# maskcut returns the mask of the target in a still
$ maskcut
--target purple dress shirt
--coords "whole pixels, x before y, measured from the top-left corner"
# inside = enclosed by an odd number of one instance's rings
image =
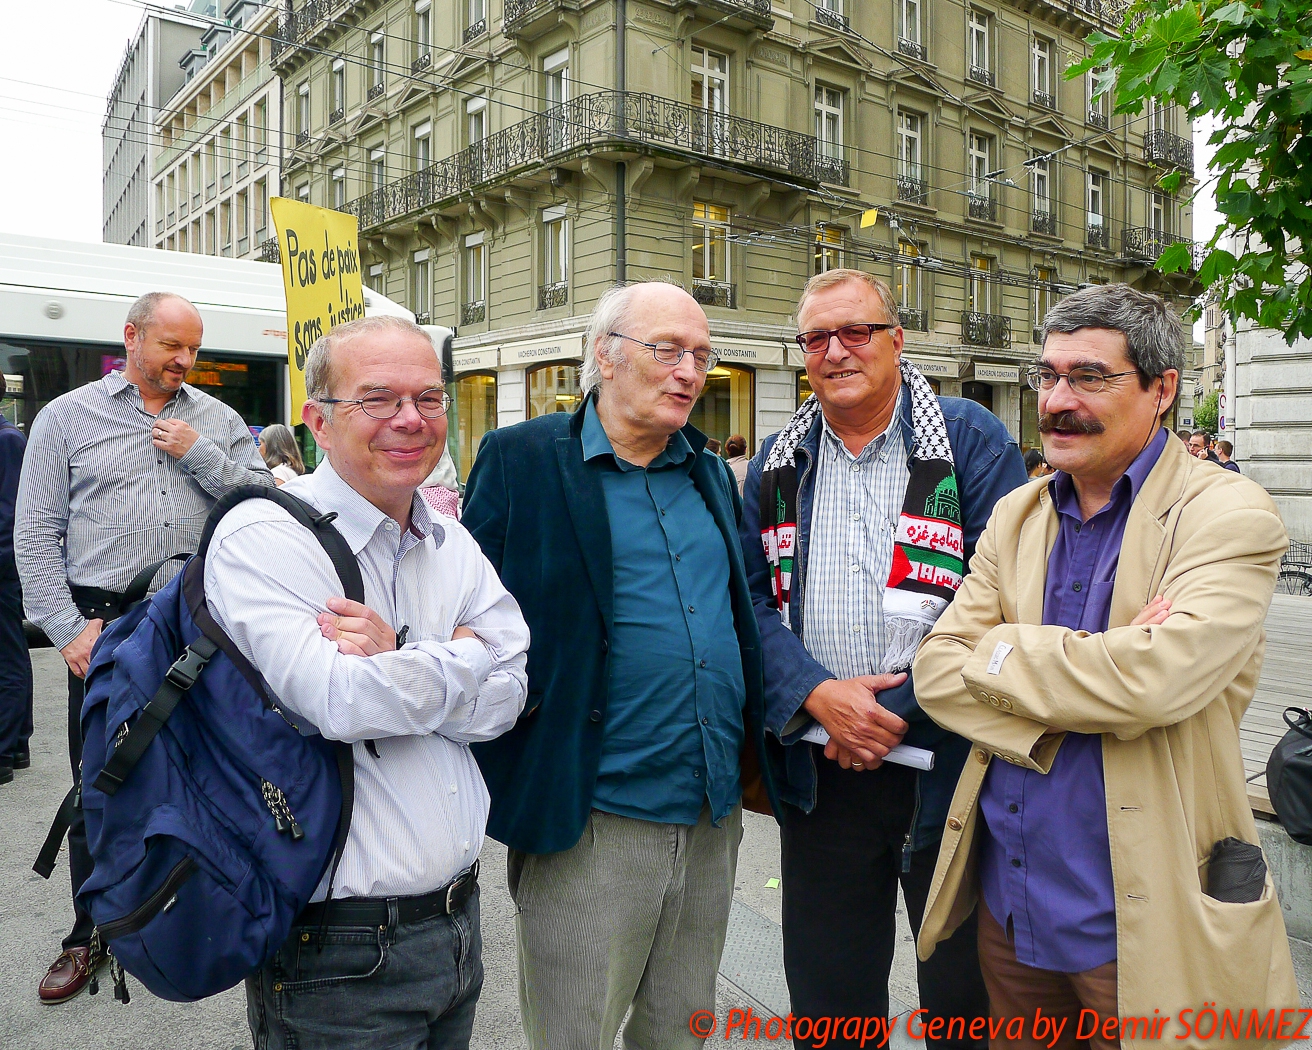
[[[1024,965],[1072,974],[1092,969],[1117,958],[1115,911],[1100,735],[1067,733],[1047,775],[998,761],[990,764],[980,797],[987,832],[981,838],[980,876],[983,899],[993,917],[1005,927],[1010,919],[1017,959]],[[1042,622],[1091,633],[1106,632],[1121,543],[1131,506],[1169,439],[1167,430],[1162,428],[1116,483],[1108,504],[1084,522],[1071,477],[1057,471],[1050,488],[1059,521],[1058,535],[1048,561]]]

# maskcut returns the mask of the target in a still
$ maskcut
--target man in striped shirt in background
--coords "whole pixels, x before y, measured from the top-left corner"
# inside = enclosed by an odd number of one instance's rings
[[[126,367],[56,398],[37,415],[30,433],[15,509],[14,548],[27,614],[59,648],[69,667],[68,739],[73,778],[78,780],[81,760],[80,718],[84,678],[96,638],[106,623],[121,614],[122,593],[136,572],[155,561],[195,550],[205,520],[216,499],[238,484],[274,484],[245,423],[234,410],[183,381],[194,364],[203,336],[202,318],[191,302],[171,293],[151,292],[131,306],[124,327]],[[92,917],[77,903],[76,893],[93,869],[80,812],[69,831],[69,853],[76,922],[38,989],[42,1003],[61,1003],[79,994],[102,959],[91,959]],[[169,574],[162,570],[154,583],[165,583]]]

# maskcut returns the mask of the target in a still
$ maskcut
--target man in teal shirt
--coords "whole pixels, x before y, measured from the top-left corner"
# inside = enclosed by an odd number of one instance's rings
[[[704,312],[686,292],[672,285],[643,284],[606,292],[591,318],[581,379],[586,404],[570,416],[554,414],[486,434],[469,479],[463,519],[519,603],[531,630],[528,701],[517,725],[503,737],[474,748],[492,797],[488,833],[509,845],[508,882],[515,903],[522,1017],[529,1046],[537,1050],[589,1050],[612,1045],[626,1013],[625,1046],[650,1050],[700,1048],[688,1017],[715,1008],[716,973],[731,907],[744,787],[764,788],[758,799],[774,798],[769,771],[758,781],[754,757],[765,754],[759,635],[736,532],[741,506],[732,476],[686,419],[716,361]]]

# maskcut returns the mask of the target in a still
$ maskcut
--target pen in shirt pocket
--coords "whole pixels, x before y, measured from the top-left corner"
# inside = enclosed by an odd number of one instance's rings
[[[404,646],[410,629],[408,625],[402,625],[396,635],[396,649],[399,650]]]

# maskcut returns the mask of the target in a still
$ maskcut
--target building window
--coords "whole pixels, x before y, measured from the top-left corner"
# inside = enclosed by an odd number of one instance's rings
[[[922,153],[922,135],[923,117],[899,109],[897,120],[897,148],[898,152],[897,199],[922,204],[926,203],[926,189],[921,161]]]
[[[582,394],[578,380],[578,366],[574,363],[545,364],[526,372],[526,381],[528,396],[528,419],[556,412],[573,412],[582,402]]]
[[[565,305],[568,297],[567,287],[568,275],[568,222],[564,204],[543,210],[542,214],[541,237],[542,283],[539,295],[539,309],[546,309]]]
[[[310,123],[311,119],[310,106],[310,87],[308,82],[304,82],[297,88],[297,105],[296,144],[301,145],[308,141],[310,134]]]
[[[1162,234],[1169,232],[1171,225],[1171,212],[1170,201],[1166,194],[1158,192],[1149,192],[1149,226],[1155,233]]]
[[[1055,273],[1051,268],[1037,267],[1032,272],[1033,288],[1033,342],[1037,344],[1041,342],[1040,330],[1047,313],[1056,303],[1056,297],[1053,289],[1055,281]]]
[[[487,134],[487,124],[486,119],[487,99],[483,96],[467,99],[466,104],[467,120],[466,124],[468,145],[474,145],[483,141]]]
[[[236,227],[237,249],[237,257],[243,257],[248,254],[251,246],[249,240],[249,219],[248,196],[246,190],[237,191],[234,200]],[[185,229],[180,234],[180,238],[185,238]]]
[[[921,21],[922,17],[921,0],[897,0],[899,20],[898,33],[898,50],[902,53],[922,61],[926,59],[927,53],[923,41]]]
[[[730,305],[715,293],[730,288],[730,264],[728,248],[729,209],[724,206],[703,202],[693,202],[693,248],[692,273],[695,297],[699,296],[698,287],[713,300],[705,305]]]
[[[219,207],[219,218],[221,254],[225,256],[232,257],[232,209],[230,201],[222,201]],[[308,198],[308,185],[306,189]]]
[[[1035,232],[1053,236],[1058,235],[1057,220],[1051,196],[1050,159],[1046,156],[1041,156],[1032,159],[1030,163],[1032,195],[1032,218],[1031,229]]]
[[[815,136],[819,145],[820,176],[823,181],[840,183],[845,181],[843,174],[843,91],[817,83],[815,87],[814,109],[815,125]]]
[[[989,43],[990,32],[989,17],[987,13],[976,9],[971,9],[968,22],[970,63],[969,75],[972,80],[993,87],[996,82],[992,67]]]
[[[694,109],[700,111],[699,119],[694,121],[692,149],[698,152],[722,152],[727,145],[728,131],[724,117],[728,110],[728,56],[695,46],[692,50],[691,83],[691,102]]]
[[[416,324],[427,324],[431,322],[431,301],[430,297],[431,281],[430,252],[426,249],[413,254],[411,289],[411,308],[416,317]]]
[[[427,121],[415,127],[413,133],[413,148],[412,155],[414,170],[421,171],[429,167],[432,162],[431,144],[432,136],[432,128],[431,121]]]
[[[690,412],[689,422],[709,437],[720,441],[722,446],[732,434],[741,434],[746,438],[748,449],[755,448],[753,437],[754,403],[754,373],[748,369],[719,363],[708,374],[702,395]]]
[[[254,150],[254,159],[257,164],[264,164],[266,157],[265,152],[267,147],[269,126],[268,121],[269,103],[264,99],[260,99],[253,105],[251,122],[252,134],[252,143]]]
[[[269,220],[268,201],[268,189],[266,180],[262,178],[253,183],[254,220],[256,228],[255,238],[257,242],[262,242],[268,238],[268,224]]]
[[[335,123],[343,118],[345,110],[346,87],[345,82],[345,62],[341,59],[333,60],[330,87],[330,107],[329,124]]]
[[[466,236],[464,240],[463,260],[464,274],[464,300],[462,312],[462,324],[471,324],[483,321],[486,315],[485,292],[485,267],[484,234],[480,231]]]
[[[385,164],[385,150],[379,147],[371,150],[369,156],[370,187],[371,191],[379,191],[384,187],[386,179]]]
[[[220,189],[228,189],[232,184],[234,163],[232,131],[231,127],[225,127],[220,134],[220,157],[221,161],[220,176]]]
[[[431,64],[431,35],[432,23],[431,0],[419,0],[415,5],[415,52],[412,64],[412,71],[416,72],[420,69],[424,68]]]
[[[368,99],[372,100],[382,94],[384,90],[384,76],[385,54],[384,46],[385,34],[381,31],[371,34],[368,55]]]
[[[992,289],[991,272],[993,268],[993,260],[988,257],[971,254],[967,285],[968,311],[979,314],[992,314]]]
[[[1105,129],[1110,127],[1110,92],[1098,93],[1099,77],[1106,77],[1106,70],[1092,69],[1086,75],[1086,82],[1088,90],[1088,105],[1087,122],[1091,125]]]
[[[468,20],[463,37],[466,43],[487,31],[487,7],[486,0],[468,0]]]
[[[919,245],[910,241],[898,240],[898,260],[894,268],[894,293],[899,312],[899,318],[903,327],[910,330],[928,331],[927,318],[922,307],[921,272],[919,261],[922,253]]]
[[[568,71],[569,49],[563,48],[543,59],[544,99],[548,109],[562,105],[568,101],[569,94],[568,83]]]
[[[1170,131],[1172,124],[1172,106],[1162,103],[1160,99],[1151,96],[1148,101],[1148,113],[1150,130],[1164,132]]]
[[[978,198],[988,198],[991,193],[991,183],[988,176],[993,172],[990,165],[992,140],[990,136],[970,131],[968,139],[968,167],[969,191],[972,196]]]
[[[334,210],[341,211],[345,209],[346,201],[346,170],[344,166],[331,171],[331,205]]]
[[[466,482],[483,436],[497,426],[497,382],[495,374],[480,374],[463,375],[455,381],[455,408],[457,440],[457,466],[459,479],[462,484]]]
[[[813,393],[806,371],[799,371],[796,376],[797,386],[797,406],[800,407]]]
[[[1089,244],[1096,247],[1109,248],[1110,242],[1107,234],[1108,228],[1106,206],[1106,175],[1091,170],[1086,177],[1087,236]]]
[[[365,283],[370,289],[380,294],[383,294],[384,281],[383,264],[374,264],[369,267]]]
[[[1052,74],[1053,70],[1052,56],[1053,48],[1052,42],[1044,38],[1036,36],[1032,38],[1031,59],[1031,73],[1035,104],[1047,108],[1055,108]]]
[[[843,267],[843,230],[835,226],[821,225],[816,231],[813,273],[818,274]]]

